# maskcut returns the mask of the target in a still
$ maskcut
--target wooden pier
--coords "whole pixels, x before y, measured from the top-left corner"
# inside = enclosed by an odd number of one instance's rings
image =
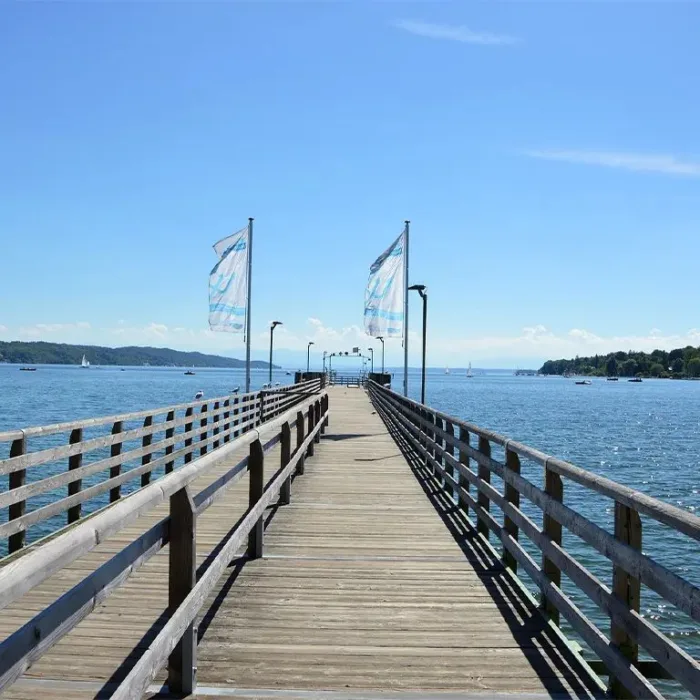
[[[696,696],[700,691],[700,665],[638,613],[641,580],[696,620],[700,617],[700,590],[641,554],[640,513],[651,516],[697,542],[700,538],[699,518],[493,434],[402,398],[385,388],[324,387],[322,383],[272,397],[242,397],[237,422],[219,403],[214,421],[185,429],[168,440],[217,439],[217,448],[203,452],[88,518],[80,519],[41,544],[22,548],[0,563],[0,688],[8,699],[169,697],[192,692],[199,698],[220,697],[325,700],[405,700],[429,697],[604,697],[609,673],[611,693],[623,697],[664,697],[649,679],[673,677]],[[590,482],[618,504],[620,526],[610,536],[562,504],[565,479]],[[612,590],[589,574],[561,545],[562,522],[582,537],[594,537],[614,563]],[[613,622],[610,638],[581,615],[559,588],[562,571],[608,612]],[[558,628],[561,613],[585,638],[597,657],[589,664]],[[520,459],[544,460],[545,488],[541,490],[520,476]],[[540,503],[545,517],[541,528],[520,511],[520,495]],[[518,565],[540,586],[543,597],[540,606],[518,577]],[[518,535],[530,537],[544,553],[539,563],[521,548]],[[656,661],[640,658],[637,645],[645,645]],[[490,474],[503,479],[501,492],[492,486]],[[178,420],[168,410],[160,429]],[[503,512],[499,523],[490,504]]]

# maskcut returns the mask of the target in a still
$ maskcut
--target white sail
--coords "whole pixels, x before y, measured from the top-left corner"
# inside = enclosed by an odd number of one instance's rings
[[[473,377],[472,371],[471,362],[469,362],[468,367],[467,374],[466,376],[470,378]]]
[[[81,367],[85,368],[89,368],[90,364],[89,361],[87,361],[85,354],[82,356]]]

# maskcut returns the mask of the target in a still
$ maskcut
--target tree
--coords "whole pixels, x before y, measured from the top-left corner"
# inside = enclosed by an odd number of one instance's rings
[[[700,357],[693,357],[687,364],[687,372],[688,376],[693,377],[700,377]]]
[[[607,376],[616,376],[618,372],[617,360],[614,355],[613,355],[608,358],[606,365],[606,370]]]
[[[671,371],[675,374],[679,374],[677,375],[683,374],[684,370],[684,362],[682,357],[676,357],[671,363]],[[681,352],[682,354],[682,349]]]
[[[659,377],[665,373],[667,369],[663,365],[659,363],[654,363],[656,364],[652,364],[649,370],[649,374],[653,377]]]
[[[683,348],[678,348],[680,349],[675,349],[670,351],[668,355],[668,360],[672,367],[672,365],[675,360],[679,358],[683,359]]]
[[[633,377],[637,372],[637,364],[635,360],[630,358],[622,363],[620,367],[620,375],[627,377]]]

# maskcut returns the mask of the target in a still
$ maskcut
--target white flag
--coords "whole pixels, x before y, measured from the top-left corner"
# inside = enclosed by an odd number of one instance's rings
[[[369,336],[402,337],[404,328],[404,302],[405,288],[404,271],[405,235],[403,232],[387,250],[378,257],[371,267],[365,298],[365,331]]]
[[[209,325],[211,330],[239,333],[244,332],[247,303],[247,275],[249,243],[248,238],[248,228],[226,237],[213,246],[220,259],[210,273],[209,286]]]
[[[220,240],[213,245],[214,251],[220,260],[231,245],[238,240],[241,235],[247,233],[247,227],[246,227]]]

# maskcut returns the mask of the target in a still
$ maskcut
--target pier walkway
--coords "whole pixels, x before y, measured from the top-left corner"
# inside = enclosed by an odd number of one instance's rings
[[[178,673],[184,673],[182,641],[174,651],[159,649],[163,633],[224,555],[221,572],[198,606],[194,626],[196,637],[196,697],[276,698],[280,700],[381,700],[461,696],[603,697],[606,687],[541,610],[484,535],[464,514],[444,486],[445,475],[415,450],[384,409],[361,388],[332,387],[296,421],[310,430],[298,436],[300,448],[291,453],[288,426],[264,455],[264,477],[271,502],[263,503],[261,482],[253,464],[252,437],[219,458],[215,449],[206,456],[211,466],[186,486],[192,494],[208,493],[251,450],[248,465],[205,511],[200,504],[196,519],[197,586],[191,581],[176,610],[173,603],[173,558],[165,535],[143,538],[175,511],[167,499],[9,604],[0,615],[0,637],[7,638],[3,652],[22,658],[10,635],[134,541],[155,553],[127,578],[130,568],[89,613],[56,643],[21,662],[24,671],[1,695],[9,700],[143,696],[140,685],[145,677],[146,697],[167,697],[167,668],[157,660],[175,656]],[[265,537],[254,529],[245,541],[235,533],[247,523],[245,513],[258,499]],[[197,460],[160,480],[165,485],[197,464]],[[285,464],[291,467],[291,499],[287,498]],[[5,659],[1,671],[16,675],[18,667]],[[187,638],[188,619],[183,617],[177,633]],[[311,428],[316,429],[318,442],[308,441]],[[7,566],[21,567],[22,555]]]

